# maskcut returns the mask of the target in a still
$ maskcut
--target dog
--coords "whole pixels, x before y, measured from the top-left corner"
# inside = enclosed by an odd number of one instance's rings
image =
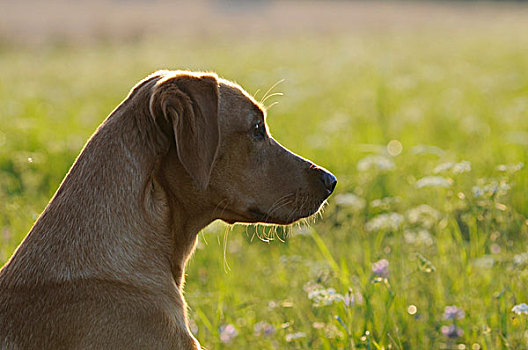
[[[272,138],[267,128],[265,108],[238,85],[220,78],[216,74],[181,71],[159,71],[139,82],[124,100],[99,127],[86,144],[54,196],[14,254],[0,272],[0,349],[202,349],[189,329],[185,302],[182,293],[185,265],[195,247],[198,232],[213,221],[219,219],[229,223],[252,223],[289,224],[316,213],[335,188],[337,180],[330,172],[290,152]]]

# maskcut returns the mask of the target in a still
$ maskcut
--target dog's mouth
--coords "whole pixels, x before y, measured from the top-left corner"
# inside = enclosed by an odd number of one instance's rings
[[[256,222],[272,224],[284,225],[288,225],[293,223],[304,218],[309,217],[313,215],[319,211],[326,201],[322,201],[319,205],[309,208],[297,207],[288,211],[284,213],[274,213],[272,216],[270,213],[266,213],[262,211],[258,208],[254,207],[249,208],[247,212],[252,218],[251,222],[257,223]]]
[[[279,200],[264,210],[257,204],[250,205],[243,209],[225,208],[222,211],[223,214],[219,218],[228,223],[233,224],[238,222],[243,223],[263,223],[281,225],[288,225],[296,222],[301,219],[309,217],[317,213],[324,205],[328,196],[321,198],[315,198],[310,195],[302,195],[298,193],[289,199],[287,205],[281,205],[284,201]]]
[[[241,213],[232,212],[233,215],[229,215],[229,218],[222,218],[226,223],[233,224],[238,222],[247,223],[270,223],[279,224],[278,219],[274,218],[267,214],[261,211],[260,209],[252,207]]]

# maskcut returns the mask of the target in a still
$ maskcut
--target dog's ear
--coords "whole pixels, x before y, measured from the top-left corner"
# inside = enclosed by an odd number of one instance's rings
[[[172,129],[174,134],[177,152],[179,158],[183,166],[199,188],[205,190],[209,183],[211,171],[218,151],[220,137],[219,133],[218,110],[218,84],[217,77],[212,74],[195,75],[182,73],[173,75],[160,79],[154,88],[150,101],[150,112],[157,121]]]

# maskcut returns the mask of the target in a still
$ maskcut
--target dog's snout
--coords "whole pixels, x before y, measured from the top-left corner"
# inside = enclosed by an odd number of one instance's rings
[[[330,195],[333,192],[337,183],[337,181],[336,177],[332,174],[328,172],[324,172],[321,176],[321,180],[327,189]]]
[[[337,182],[337,180],[335,176],[329,172],[320,168],[316,169],[319,173],[318,175],[320,180],[324,185],[327,190],[329,195],[333,192],[336,186]]]

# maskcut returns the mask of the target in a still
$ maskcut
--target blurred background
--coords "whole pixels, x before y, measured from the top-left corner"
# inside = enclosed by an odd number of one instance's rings
[[[205,348],[308,349],[472,349],[527,348],[528,286],[528,178],[525,165],[528,160],[528,6],[525,2],[437,1],[143,1],[49,1],[1,0],[0,5],[0,264],[7,260],[50,199],[89,136],[140,79],[159,69],[213,70],[226,79],[236,81],[260,100],[268,90],[284,93],[266,101],[271,132],[283,145],[336,173],[340,183],[320,219],[284,228],[213,224],[200,233],[198,249],[189,266],[186,290],[193,331]]]
[[[523,23],[526,18],[526,7],[522,2],[488,1],[418,1],[399,2],[387,1],[282,1],[260,0],[214,0],[176,1],[106,0],[84,1],[51,0],[45,1],[20,0],[4,0],[1,5],[1,21],[0,32],[2,43],[12,45],[60,45],[106,43],[127,43],[158,38],[177,40],[254,40],[266,38],[287,39],[318,37],[328,35],[358,35],[367,30],[385,34],[406,31],[469,29],[473,30],[492,29],[518,29],[517,34],[522,35]]]

